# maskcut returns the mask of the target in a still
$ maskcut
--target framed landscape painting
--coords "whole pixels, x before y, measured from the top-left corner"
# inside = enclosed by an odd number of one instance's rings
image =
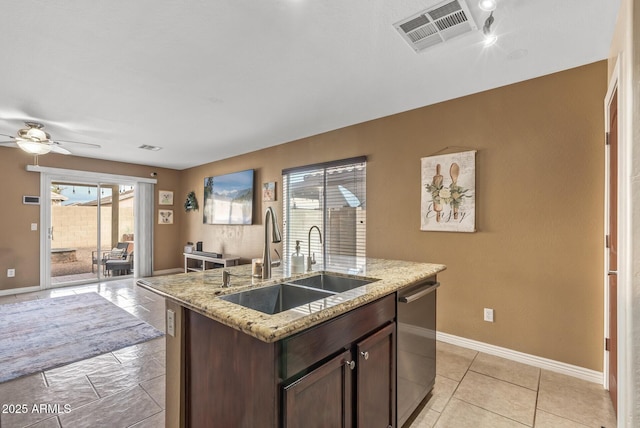
[[[252,224],[254,173],[253,169],[224,175],[204,178],[204,198],[203,223],[207,224],[248,225]]]

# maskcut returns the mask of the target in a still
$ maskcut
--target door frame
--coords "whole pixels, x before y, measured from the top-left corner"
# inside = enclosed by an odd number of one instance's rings
[[[50,258],[51,242],[48,236],[51,225],[51,182],[66,181],[83,183],[115,183],[136,186],[141,183],[156,184],[158,180],[132,176],[117,175],[105,173],[44,167],[36,165],[27,165],[27,171],[40,173],[40,286],[41,290],[52,288],[50,274],[51,262]],[[152,255],[141,254],[138,250],[134,255],[134,264],[144,257],[151,257]],[[138,235],[139,226],[140,222],[136,221],[134,225],[134,236]],[[136,200],[136,207],[139,208],[140,201]],[[144,211],[137,209],[138,214]],[[150,220],[153,225],[153,219]]]
[[[622,74],[625,60],[623,54],[618,54],[604,101],[605,131],[609,133],[609,108],[614,94],[617,90],[618,140],[618,219],[617,223],[618,231],[617,319],[618,359],[617,364],[618,374],[617,379],[618,395],[618,426],[624,426],[633,407],[632,384],[633,363],[630,359],[632,342],[630,338],[630,331],[632,310],[631,277],[632,268],[631,251],[631,200],[629,181],[631,166],[631,125],[630,108],[631,98],[630,89],[627,89],[627,81]],[[603,280],[604,298],[604,338],[608,337],[609,323],[608,268],[609,257],[608,250],[604,248]],[[609,150],[607,146],[605,160],[605,229],[608,233],[609,210],[608,206],[609,190]],[[603,385],[608,391],[609,385],[609,352],[604,349],[603,370]]]
[[[609,294],[610,289],[609,284],[609,268],[610,256],[606,241],[611,232],[609,227],[611,215],[610,209],[611,171],[611,145],[607,144],[605,147],[605,197],[604,201],[605,213],[605,228],[604,269],[604,277],[603,281],[604,287],[604,336],[605,340],[610,337],[610,303],[611,297]],[[610,112],[610,107],[614,98],[614,95],[618,95],[616,98],[617,102],[616,110],[619,111],[620,99],[619,91],[618,66],[618,62],[616,62],[615,69],[610,80],[604,102],[605,122],[605,135],[607,136],[611,134],[610,123],[611,119]],[[610,352],[604,346],[603,371],[603,385],[605,389],[609,389],[609,384]],[[616,154],[619,162],[619,145]],[[620,183],[619,176],[617,182]],[[618,229],[618,237],[620,233]]]

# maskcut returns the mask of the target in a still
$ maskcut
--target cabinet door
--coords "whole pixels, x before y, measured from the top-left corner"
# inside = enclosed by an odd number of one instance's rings
[[[357,344],[356,349],[358,361],[357,366],[357,423],[358,427],[386,428],[395,426],[395,396],[396,380],[395,347],[396,334],[395,322],[373,334]]]
[[[346,351],[284,388],[283,399],[283,419],[285,428],[302,427],[306,428],[311,427],[325,428],[330,427],[352,427],[352,368],[346,363],[351,361],[351,351]]]

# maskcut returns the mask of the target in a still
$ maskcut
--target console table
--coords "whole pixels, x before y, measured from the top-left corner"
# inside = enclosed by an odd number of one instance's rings
[[[184,265],[185,273],[192,271],[202,271],[213,268],[234,266],[238,265],[240,257],[227,255],[223,255],[221,258],[189,253],[183,253],[184,259]]]

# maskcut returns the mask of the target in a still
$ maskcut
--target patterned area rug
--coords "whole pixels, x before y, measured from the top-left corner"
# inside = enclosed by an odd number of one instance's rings
[[[146,341],[164,335],[160,331],[94,292],[76,295],[0,305],[0,376],[0,383],[32,373],[57,367]]]

